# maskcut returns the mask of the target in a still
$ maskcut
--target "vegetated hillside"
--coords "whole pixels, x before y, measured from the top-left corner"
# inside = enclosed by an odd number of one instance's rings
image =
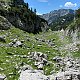
[[[0,0],[0,16],[4,17],[5,18],[14,26],[23,30],[24,30],[28,32],[37,33],[43,30],[41,29],[46,27],[44,26],[47,25],[47,21],[43,19],[36,15],[36,9],[32,10],[32,7],[30,10],[29,5],[28,3],[24,3],[24,1],[22,0]]]
[[[64,16],[58,18],[57,20],[53,21],[50,25],[51,30],[55,30],[53,31],[57,30],[55,31],[63,29],[65,29],[63,30],[70,29],[70,31],[73,30],[73,31],[78,30],[79,33],[80,29],[80,9],[76,10],[75,9],[75,14],[68,14]]]
[[[75,11],[77,12],[76,13],[74,19],[68,26],[66,29],[66,30],[70,30],[67,32],[71,32],[68,34],[71,34],[72,30],[74,33],[75,31],[80,32],[80,9],[79,9]],[[79,34],[79,36],[80,36],[80,35]]]
[[[54,21],[49,25],[51,29],[52,30],[57,31],[62,29],[66,29],[71,22],[73,22],[74,16],[74,14],[67,14],[67,15],[60,17]]]

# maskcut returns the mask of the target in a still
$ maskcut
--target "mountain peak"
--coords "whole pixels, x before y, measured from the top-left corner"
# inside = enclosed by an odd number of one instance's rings
[[[49,25],[51,23],[59,17],[66,16],[64,15],[70,14],[74,14],[74,10],[70,9],[57,9],[59,10],[50,11],[52,12],[42,15],[43,18],[48,21]]]

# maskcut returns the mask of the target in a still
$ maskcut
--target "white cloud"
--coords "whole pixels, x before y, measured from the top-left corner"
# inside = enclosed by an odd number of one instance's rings
[[[64,6],[69,8],[74,7],[78,6],[77,5],[76,3],[68,2],[66,2]]]
[[[36,14],[38,15],[42,15],[42,14],[37,12]]]
[[[37,0],[40,2],[48,2],[48,0]]]

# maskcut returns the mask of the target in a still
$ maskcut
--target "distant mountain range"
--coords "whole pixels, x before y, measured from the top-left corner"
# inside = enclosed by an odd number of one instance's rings
[[[58,9],[60,10],[56,10],[49,12],[51,13],[43,14],[41,17],[48,21],[49,25],[50,24],[55,20],[56,20],[60,17],[64,16],[68,14],[74,14],[74,10],[70,9]]]
[[[67,26],[67,24],[69,24],[74,18],[74,10],[70,9],[58,9],[60,10],[56,10],[52,11],[49,13],[41,15],[42,18],[48,21],[48,23],[52,30],[58,30],[64,28],[68,27]]]

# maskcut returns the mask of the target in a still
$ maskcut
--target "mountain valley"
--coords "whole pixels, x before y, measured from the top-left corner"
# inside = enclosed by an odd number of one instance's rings
[[[34,12],[31,8],[30,10],[28,3],[24,3],[24,1],[22,0],[0,0],[0,80],[80,80],[80,13],[79,15],[80,9],[76,10],[76,14],[74,17],[74,10],[68,9],[61,9],[50,12],[51,13],[43,14],[42,16],[38,16],[36,13],[36,9],[34,9]],[[64,21],[63,24],[59,24],[63,21]],[[44,16],[44,18],[41,17]]]

